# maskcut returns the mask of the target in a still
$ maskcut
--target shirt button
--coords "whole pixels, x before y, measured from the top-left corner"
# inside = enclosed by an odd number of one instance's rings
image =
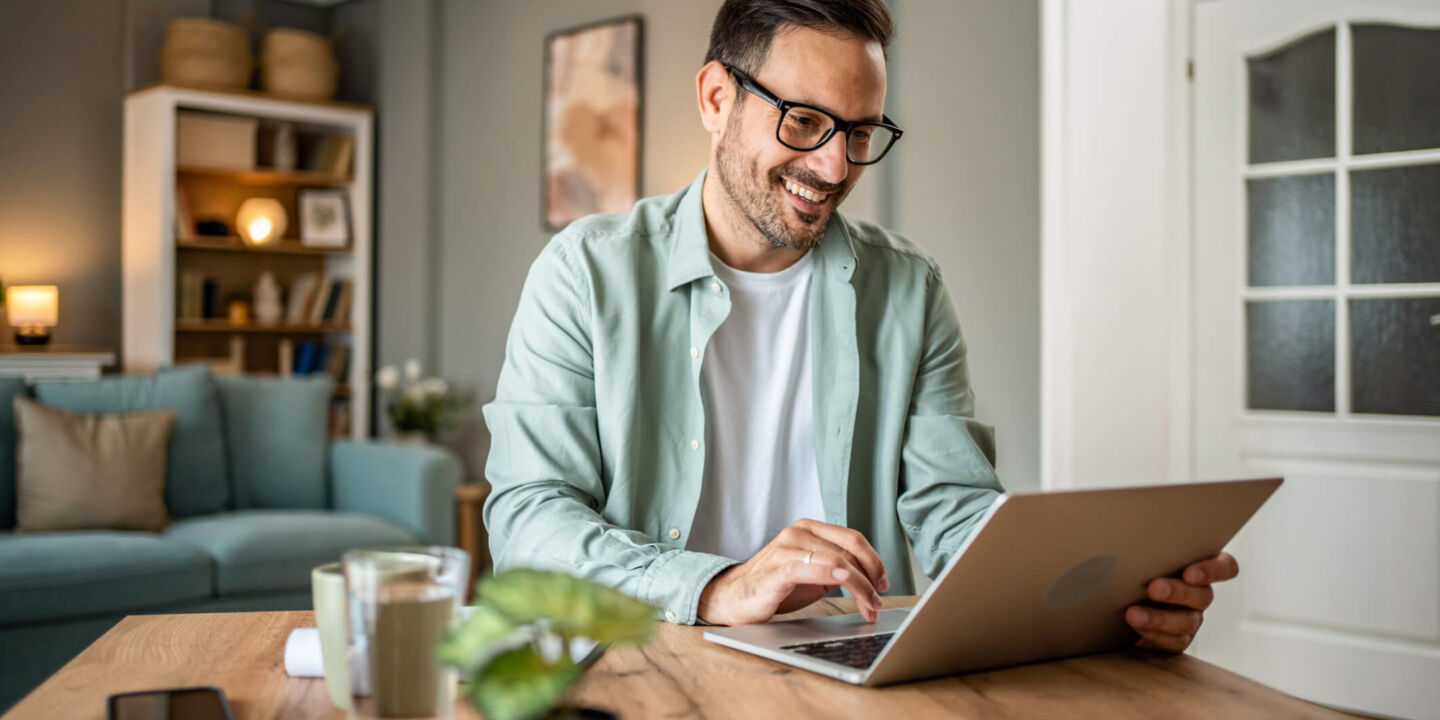
[[[718,282],[712,282],[712,289],[716,292],[722,292],[723,286]]]
[[[692,358],[699,358],[699,353],[698,348],[692,347],[690,351]]]
[[[665,614],[665,618],[667,622],[674,623],[676,622],[676,615],[671,611],[666,610]]]
[[[681,535],[680,530],[673,528],[669,530],[668,534],[671,539],[679,539]]]
[[[700,448],[700,443],[697,439],[693,439],[691,443],[692,450],[698,451]]]

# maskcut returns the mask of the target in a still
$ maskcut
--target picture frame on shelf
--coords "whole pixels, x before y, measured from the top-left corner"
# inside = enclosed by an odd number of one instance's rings
[[[303,247],[341,249],[349,247],[351,239],[348,194],[346,190],[329,188],[308,188],[299,190],[300,240]]]

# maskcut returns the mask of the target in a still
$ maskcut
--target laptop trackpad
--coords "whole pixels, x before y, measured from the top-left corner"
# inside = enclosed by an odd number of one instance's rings
[[[706,634],[723,636],[737,640],[775,647],[786,645],[819,641],[838,638],[896,632],[910,612],[910,608],[900,608],[881,611],[876,623],[866,623],[859,613],[780,622],[712,629]]]

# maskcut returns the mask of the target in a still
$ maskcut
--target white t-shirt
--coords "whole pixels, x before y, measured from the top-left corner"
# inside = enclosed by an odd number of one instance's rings
[[[744,561],[800,517],[824,520],[813,434],[810,304],[814,254],[810,253],[779,273],[751,273],[730,268],[712,255],[713,270],[730,287],[731,311],[709,341],[701,369],[700,385],[706,413],[706,457],[702,493],[686,548]]]

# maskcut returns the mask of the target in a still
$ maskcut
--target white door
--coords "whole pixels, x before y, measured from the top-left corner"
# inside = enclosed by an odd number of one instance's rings
[[[1234,543],[1243,576],[1221,590],[1195,647],[1196,654],[1303,698],[1345,708],[1401,717],[1440,717],[1440,2],[1433,0],[1203,0],[1195,4],[1193,126],[1195,265],[1193,423],[1196,475],[1205,478],[1282,474],[1287,482]]]

